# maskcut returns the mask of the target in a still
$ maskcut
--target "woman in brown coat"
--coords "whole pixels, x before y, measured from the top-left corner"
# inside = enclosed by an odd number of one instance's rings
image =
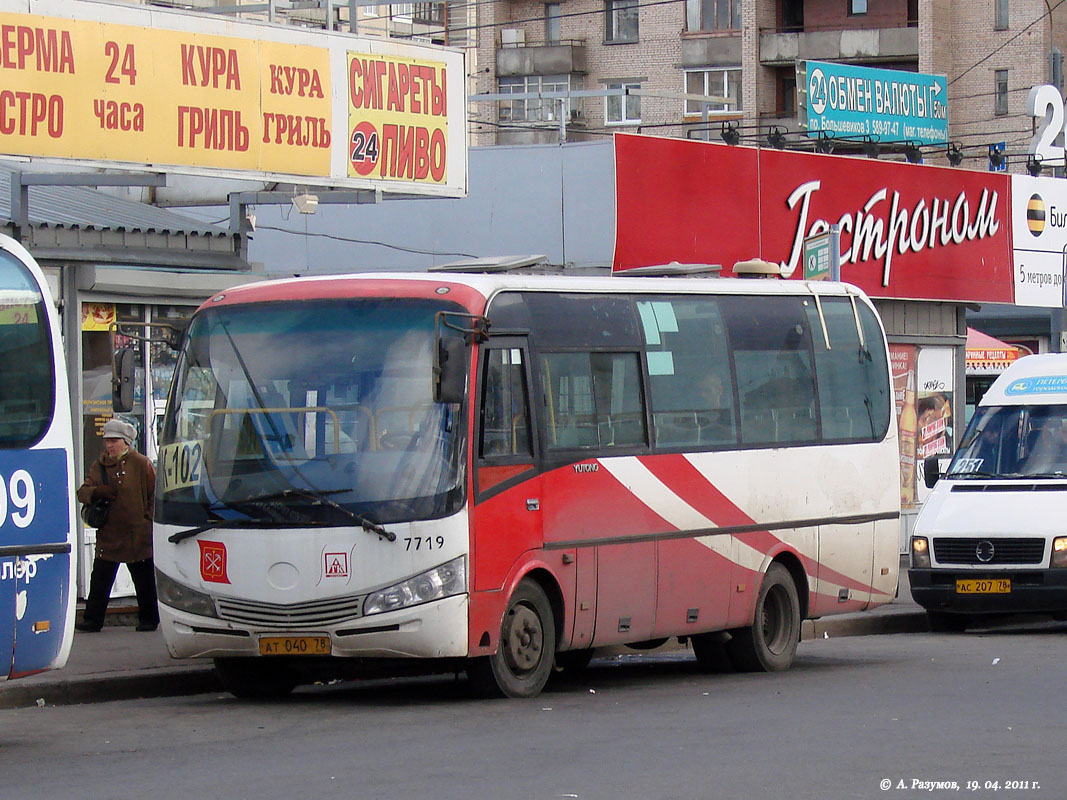
[[[101,498],[112,500],[107,520],[97,529],[96,550],[83,620],[75,626],[80,631],[95,632],[101,629],[119,564],[127,565],[135,586],[139,612],[138,631],[155,631],[159,622],[152,556],[152,513],[155,483],[155,471],[151,461],[132,447],[136,434],[135,426],[117,419],[105,422],[103,433],[105,451],[90,467],[84,482],[77,492],[78,501],[86,504]]]

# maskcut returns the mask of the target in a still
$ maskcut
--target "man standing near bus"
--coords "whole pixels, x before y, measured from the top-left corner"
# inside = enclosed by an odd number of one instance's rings
[[[114,418],[105,423],[103,431],[105,451],[90,467],[84,482],[77,492],[78,501],[86,504],[104,498],[112,501],[106,521],[97,529],[96,550],[83,620],[75,625],[77,631],[96,632],[101,630],[112,588],[120,563],[126,563],[134,583],[138,602],[139,620],[136,630],[146,632],[157,630],[159,621],[152,554],[152,510],[155,486],[155,470],[150,460],[132,448],[137,431],[133,425]]]

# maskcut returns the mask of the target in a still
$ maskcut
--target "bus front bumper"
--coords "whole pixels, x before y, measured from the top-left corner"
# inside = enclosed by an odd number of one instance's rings
[[[913,600],[928,611],[967,614],[1035,612],[1051,613],[1067,610],[1067,569],[1051,569],[984,572],[941,568],[929,569],[910,568],[908,574]],[[959,592],[957,581],[974,581],[980,579],[1006,579],[1010,581],[1010,592]]]
[[[405,609],[323,626],[311,625],[299,628],[249,627],[219,619],[196,616],[160,604],[161,627],[170,653],[175,658],[212,657],[210,658],[262,656],[261,641],[266,637],[291,637],[303,643],[305,637],[329,637],[329,655],[344,658],[446,658],[467,656],[469,596],[463,594]]]

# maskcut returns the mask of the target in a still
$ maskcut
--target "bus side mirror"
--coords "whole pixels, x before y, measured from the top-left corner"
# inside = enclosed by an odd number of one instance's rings
[[[180,350],[185,338],[190,321],[186,319],[184,320],[173,320],[169,322],[165,336],[165,340],[167,345],[171,350],[176,352]]]
[[[118,413],[127,413],[133,410],[135,367],[135,353],[133,348],[122,348],[115,352],[112,379],[112,402],[113,410]]]
[[[458,337],[438,338],[438,342],[434,372],[434,398],[437,403],[461,403],[465,397],[466,379],[466,345],[463,339]]]
[[[940,467],[940,459],[945,457],[942,455],[930,455],[924,461],[924,478],[926,487],[932,489],[941,476]]]

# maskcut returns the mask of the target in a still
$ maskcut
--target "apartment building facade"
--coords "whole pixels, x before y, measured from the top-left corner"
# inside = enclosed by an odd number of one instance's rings
[[[736,126],[744,142],[764,141],[773,130],[786,134],[786,146],[801,146],[804,138],[798,113],[797,61],[818,60],[946,75],[948,83],[949,138],[960,146],[965,167],[988,169],[988,145],[1004,141],[1007,154],[1024,152],[1034,127],[1025,105],[1030,86],[1053,82],[1061,88],[1067,6],[1040,0],[552,0],[487,0],[479,5],[476,43],[471,60],[471,89],[475,96],[564,90],[587,93],[630,87],[650,92],[640,96],[579,96],[562,103],[541,98],[474,102],[470,119],[473,145],[556,141],[563,127],[567,140],[598,138],[619,130],[673,136],[717,139],[724,121]],[[944,163],[944,148],[926,147],[922,156],[927,163]],[[1022,171],[1025,159],[1008,157],[1010,171]],[[902,152],[894,143],[886,143],[885,152]]]

